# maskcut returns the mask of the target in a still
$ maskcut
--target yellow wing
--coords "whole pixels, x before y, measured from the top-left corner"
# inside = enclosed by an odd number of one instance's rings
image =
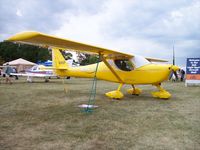
[[[19,33],[13,36],[6,40],[10,41],[23,43],[32,44],[40,46],[56,47],[69,50],[73,50],[83,52],[90,53],[103,54],[108,56],[109,57],[116,57],[120,56],[127,57],[132,57],[134,56],[125,53],[119,52],[115,51],[117,50],[112,50],[95,46],[89,45],[82,43],[73,41],[66,39],[60,38],[37,32],[21,32],[23,33]]]
[[[66,39],[60,38],[53,36],[45,34],[38,32],[34,32],[28,31],[30,32],[25,32],[19,33],[6,40],[16,42],[31,44],[40,46],[55,47],[56,47],[64,49],[77,51],[89,53],[94,53],[99,54],[99,53],[105,56],[105,58],[127,58],[131,58],[135,56],[125,53],[119,52],[115,50],[112,50],[104,48],[86,44]],[[161,62],[166,62],[166,60],[164,60],[153,58],[146,58],[150,61]]]

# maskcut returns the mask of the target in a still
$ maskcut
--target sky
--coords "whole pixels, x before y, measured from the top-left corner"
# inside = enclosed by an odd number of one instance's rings
[[[19,32],[26,31],[37,31],[85,43],[103,47],[133,54],[142,55],[146,57],[152,57],[166,59],[172,64],[173,48],[174,45],[176,60],[176,65],[185,66],[186,58],[196,57],[200,57],[200,0],[54,0],[0,0],[0,42]]]

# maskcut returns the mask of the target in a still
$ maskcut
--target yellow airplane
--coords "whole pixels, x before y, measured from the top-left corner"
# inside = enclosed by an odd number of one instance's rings
[[[141,56],[133,55],[95,46],[90,45],[73,41],[66,39],[60,38],[37,32],[23,32],[15,35],[6,40],[10,41],[29,44],[48,47],[52,49],[53,55],[53,67],[55,67],[55,72],[58,76],[63,77],[69,76],[74,77],[93,78],[94,76],[98,79],[119,83],[119,87],[116,90],[106,93],[106,96],[113,99],[122,99],[124,95],[120,90],[124,84],[128,84],[132,86],[132,88],[127,90],[128,94],[138,95],[142,93],[141,89],[135,87],[135,85],[143,84],[150,84],[156,86],[159,90],[155,92],[152,92],[152,96],[158,98],[167,99],[171,97],[170,93],[161,87],[161,82],[167,80],[171,71],[178,71],[179,67],[173,65],[167,64],[154,64],[151,62],[166,62],[166,60],[150,58],[145,58]],[[100,58],[101,62],[95,64],[84,66],[74,67],[70,67],[66,62],[60,51],[65,49],[82,52],[98,54]]]

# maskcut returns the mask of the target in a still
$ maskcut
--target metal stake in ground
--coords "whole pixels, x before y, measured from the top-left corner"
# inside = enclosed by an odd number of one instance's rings
[[[96,93],[97,81],[96,73],[97,75],[97,73],[100,60],[100,55],[101,57],[100,52],[98,56],[98,61],[96,67],[94,76],[91,90],[90,95],[87,106],[84,110],[84,111],[88,113],[88,112],[92,112],[93,111],[93,107],[90,107],[94,105]]]

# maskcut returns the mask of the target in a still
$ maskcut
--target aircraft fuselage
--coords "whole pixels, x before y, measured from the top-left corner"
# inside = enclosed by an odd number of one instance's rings
[[[165,80],[167,80],[171,71],[171,66],[173,65],[161,64],[148,64],[141,67],[134,69],[130,71],[125,71],[121,70],[115,66],[111,66],[113,67],[115,72],[119,75],[122,80],[124,84],[154,84],[159,83]],[[93,64],[91,65],[82,66],[76,67],[72,67],[66,70],[57,70],[56,73],[60,76],[82,77],[85,78],[92,78],[94,77],[97,64]],[[107,66],[106,66],[104,62],[100,62],[98,68],[96,76],[99,79],[114,82],[120,83],[120,82]]]

